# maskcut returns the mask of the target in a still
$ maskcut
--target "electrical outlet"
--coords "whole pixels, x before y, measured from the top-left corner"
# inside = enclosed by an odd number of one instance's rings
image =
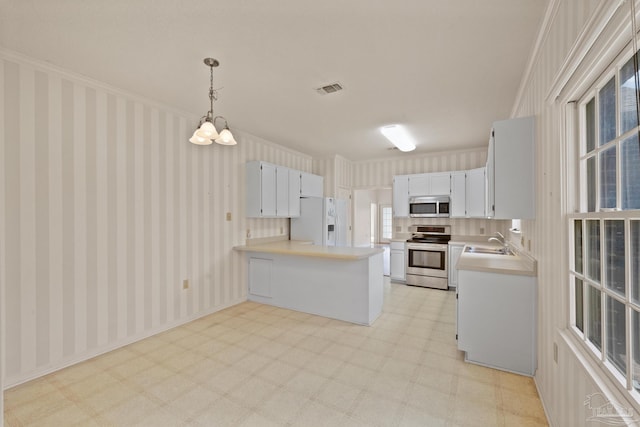
[[[189,281],[188,279],[184,279],[183,281],[182,288],[186,290],[187,289],[189,288]]]
[[[227,212],[226,215],[226,221],[231,221],[232,215],[231,217],[231,212]]]
[[[484,235],[485,233],[485,229],[484,227],[480,227],[479,231],[480,235]]]

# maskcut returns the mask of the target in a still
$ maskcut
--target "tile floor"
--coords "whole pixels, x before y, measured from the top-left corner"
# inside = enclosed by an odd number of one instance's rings
[[[4,420],[6,426],[131,426],[471,426],[541,426],[547,423],[532,379],[465,363],[455,346],[455,293],[391,284],[386,278],[384,312],[371,328],[250,302],[241,304],[6,391]]]

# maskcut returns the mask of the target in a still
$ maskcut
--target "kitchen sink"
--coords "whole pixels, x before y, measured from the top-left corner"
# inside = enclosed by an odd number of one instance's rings
[[[510,249],[506,248],[493,248],[489,247],[469,246],[465,246],[465,252],[470,253],[480,254],[503,255],[508,255],[513,256],[515,255]]]

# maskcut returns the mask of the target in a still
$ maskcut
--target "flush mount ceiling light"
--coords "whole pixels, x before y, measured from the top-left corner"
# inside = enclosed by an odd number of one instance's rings
[[[409,134],[404,127],[396,124],[392,125],[385,126],[380,129],[382,134],[391,142],[401,151],[406,152],[413,151],[416,147],[412,137]]]
[[[210,87],[209,91],[210,109],[200,120],[198,128],[189,140],[192,143],[198,145],[209,145],[213,142],[223,145],[236,145],[237,143],[234,138],[229,129],[226,119],[221,116],[213,116],[213,103],[217,98],[217,91],[213,89],[213,68],[218,66],[219,62],[213,58],[205,58],[204,62],[210,69]],[[224,120],[224,128],[219,134],[215,126],[216,119]]]

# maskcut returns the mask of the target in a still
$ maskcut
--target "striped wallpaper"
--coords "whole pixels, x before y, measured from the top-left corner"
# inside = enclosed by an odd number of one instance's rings
[[[566,136],[563,124],[565,105],[547,99],[557,80],[565,78],[561,71],[572,53],[582,48],[582,43],[595,36],[599,25],[590,26],[591,20],[606,15],[606,11],[620,6],[628,10],[628,2],[601,0],[551,0],[537,49],[531,60],[529,71],[523,78],[519,96],[514,106],[514,116],[536,115],[536,167],[537,207],[535,220],[522,221],[523,237],[531,242],[532,255],[538,260],[538,367],[535,379],[551,424],[557,426],[583,426],[591,423],[586,419],[593,413],[583,403],[591,393],[605,392],[608,399],[612,397],[603,380],[576,351],[567,335],[568,318],[567,239],[565,211],[570,204],[562,199],[568,195],[563,179],[565,169],[563,143]],[[617,400],[622,408],[632,408],[631,403]],[[558,345],[558,361],[554,361],[554,344]]]
[[[287,219],[251,220],[244,219],[244,162],[259,159],[310,172],[311,158],[237,130],[238,146],[196,146],[186,142],[198,119],[180,112],[2,50],[0,54],[0,89],[3,93],[0,109],[0,264],[0,281],[5,285],[4,314],[6,323],[5,386],[10,386],[246,299],[244,259],[231,248],[244,242],[247,231],[255,238],[289,232]],[[189,280],[189,289],[182,290],[182,281]]]
[[[317,160],[237,130],[238,147],[197,147],[186,142],[196,117],[0,50],[0,225],[0,281],[3,285],[6,375],[4,386],[10,386],[245,299],[246,274],[242,257],[232,251],[232,246],[243,243],[246,235],[265,237],[289,232],[286,219],[244,219],[244,162],[260,160],[326,175],[327,192],[356,188],[390,188],[393,175],[474,168],[485,163],[486,149],[351,162],[341,158]],[[562,336],[568,318],[567,311],[563,244],[557,244],[564,235],[562,168],[562,106],[548,103],[546,99],[558,73],[591,18],[608,0],[552,0],[514,107],[513,116],[537,115],[536,161],[537,219],[523,222],[523,237],[531,242],[532,253],[539,261],[538,371],[535,380],[553,426],[585,425],[587,413],[582,402],[588,394],[602,390]],[[454,234],[476,234],[481,225],[488,231],[505,225],[483,220],[453,220]],[[182,279],[190,279],[190,290],[181,290]],[[559,347],[558,364],[553,359],[553,344]],[[404,229],[409,223],[397,222]],[[224,220],[228,211],[232,221]]]

